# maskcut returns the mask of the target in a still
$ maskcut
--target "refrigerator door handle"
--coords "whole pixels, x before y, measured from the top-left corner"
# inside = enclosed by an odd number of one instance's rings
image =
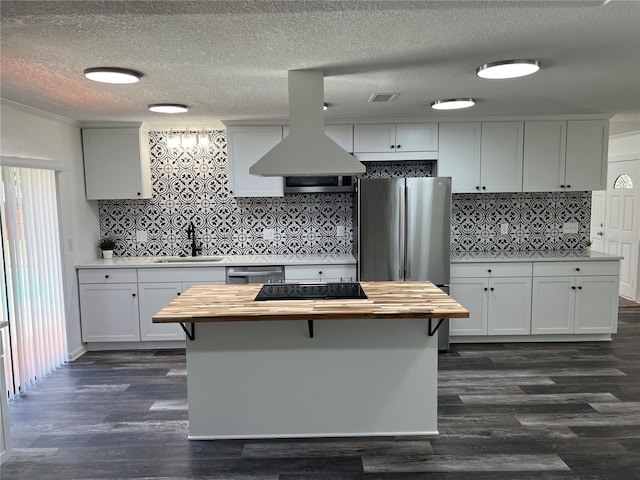
[[[399,246],[398,250],[399,264],[399,279],[404,281],[405,277],[406,245],[406,193],[404,185],[398,185],[398,203],[399,207],[398,216]]]
[[[405,211],[403,217],[404,217],[405,249],[404,276],[404,280],[407,280],[411,278],[411,270],[410,266],[408,248],[408,243],[410,238],[409,224],[410,212],[409,210],[411,202],[409,200],[411,196],[410,193],[411,187],[408,183],[405,188],[406,189],[404,199]]]

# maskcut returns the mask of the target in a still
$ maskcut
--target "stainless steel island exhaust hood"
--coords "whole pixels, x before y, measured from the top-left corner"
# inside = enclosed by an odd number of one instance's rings
[[[288,71],[289,103],[289,135],[268,152],[249,169],[250,174],[262,176],[312,176],[335,175],[355,175],[364,174],[366,167],[324,134],[323,106],[324,100],[323,72],[316,70]]]

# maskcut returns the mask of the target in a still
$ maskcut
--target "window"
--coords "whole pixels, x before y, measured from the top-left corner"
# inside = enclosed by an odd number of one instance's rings
[[[633,184],[632,180],[630,176],[626,174],[622,174],[616,178],[613,188],[616,189],[631,189],[633,188]]]

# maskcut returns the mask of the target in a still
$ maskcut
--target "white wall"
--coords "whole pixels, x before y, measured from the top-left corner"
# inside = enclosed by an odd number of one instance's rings
[[[640,158],[640,131],[636,131],[610,136],[609,141],[609,149],[608,151],[609,161],[615,161],[616,157],[627,156],[635,156],[635,158]]]
[[[61,233],[63,244],[63,261],[66,303],[68,351],[71,360],[85,352],[81,339],[78,293],[75,265],[98,257],[95,243],[99,236],[97,202],[90,202],[85,199],[83,164],[80,127],[71,120],[17,105],[2,103],[0,107],[0,152],[1,156],[35,158],[63,163],[62,170],[58,173],[59,191],[59,206],[61,214]]]

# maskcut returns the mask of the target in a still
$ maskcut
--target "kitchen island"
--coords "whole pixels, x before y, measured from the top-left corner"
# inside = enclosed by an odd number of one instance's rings
[[[181,323],[193,333],[193,340],[187,341],[187,372],[190,439],[345,436],[437,434],[437,334],[432,335],[440,318],[467,318],[469,312],[430,282],[361,282],[368,299],[254,301],[262,285],[200,285],[192,287],[152,317],[154,323]],[[308,321],[314,321],[312,332]]]

